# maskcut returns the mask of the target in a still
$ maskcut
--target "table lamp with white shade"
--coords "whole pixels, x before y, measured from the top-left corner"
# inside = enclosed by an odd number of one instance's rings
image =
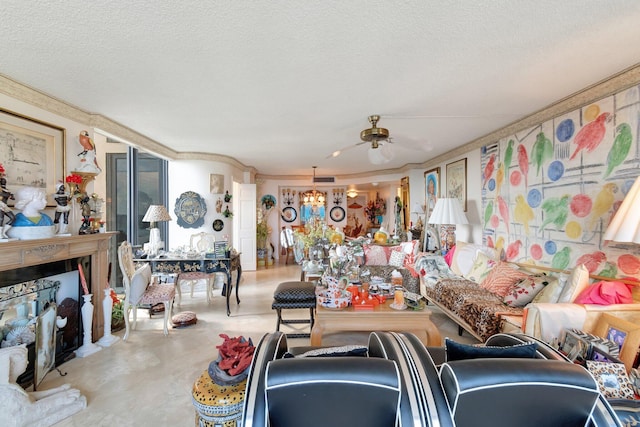
[[[441,225],[440,235],[441,245],[442,252],[448,252],[455,244],[455,226],[469,223],[458,199],[456,198],[439,198],[436,203],[432,213],[428,221],[429,224],[436,224]]]
[[[171,217],[163,205],[150,205],[142,220],[144,222],[150,222],[150,231],[149,242],[146,246],[146,251],[149,257],[153,257],[157,256],[159,250],[164,246],[164,242],[161,241],[159,228],[157,228],[157,222],[164,221],[171,221]]]

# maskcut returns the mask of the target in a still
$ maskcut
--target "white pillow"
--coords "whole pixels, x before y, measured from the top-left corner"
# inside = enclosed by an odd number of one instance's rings
[[[589,284],[589,273],[586,267],[582,264],[575,267],[572,272],[567,282],[563,288],[558,301],[560,303],[572,303],[575,299]]]
[[[499,260],[499,255],[497,250],[487,246],[459,241],[456,244],[454,253],[451,265],[451,269],[456,275],[465,277],[469,274],[476,260],[476,256],[480,252],[484,253],[490,259],[495,260]]]
[[[131,281],[130,298],[131,304],[136,305],[140,300],[150,282],[152,273],[150,266],[147,262],[143,266],[138,268],[133,275]]]

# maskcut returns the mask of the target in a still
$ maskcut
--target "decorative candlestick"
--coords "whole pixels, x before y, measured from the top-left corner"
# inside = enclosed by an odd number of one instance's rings
[[[83,330],[84,330],[83,341],[83,345],[75,351],[77,357],[86,357],[102,349],[102,348],[92,342],[92,321],[94,308],[92,302],[91,303],[92,294],[86,294],[82,296],[84,301],[81,310]]]
[[[103,301],[104,325],[104,333],[102,337],[97,341],[97,344],[103,347],[108,347],[115,343],[119,341],[119,337],[115,336],[111,334],[111,319],[112,313],[113,301],[111,297],[111,287],[104,288],[105,294]]]

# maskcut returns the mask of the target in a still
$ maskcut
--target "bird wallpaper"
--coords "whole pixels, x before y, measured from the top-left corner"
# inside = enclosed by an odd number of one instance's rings
[[[503,249],[507,260],[528,263],[566,270],[583,263],[591,274],[609,277],[640,277],[640,248],[634,244],[604,243],[603,235],[611,219],[640,172],[640,146],[639,142],[640,110],[640,86],[635,86],[502,139],[481,149],[483,241],[486,245]]]

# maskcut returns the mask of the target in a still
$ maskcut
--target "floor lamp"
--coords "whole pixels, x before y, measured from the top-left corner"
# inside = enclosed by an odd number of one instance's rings
[[[454,198],[439,198],[436,203],[432,213],[428,221],[429,224],[436,224],[441,226],[439,231],[441,244],[441,249],[443,254],[449,251],[455,244],[455,233],[456,225],[468,224],[468,221],[462,209],[458,199]]]

